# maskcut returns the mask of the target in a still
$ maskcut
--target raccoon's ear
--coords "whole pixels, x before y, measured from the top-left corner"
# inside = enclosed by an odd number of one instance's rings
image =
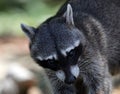
[[[67,9],[63,16],[64,18],[65,16],[67,24],[75,26],[74,25],[73,12],[72,6],[69,4],[67,5]]]
[[[21,27],[23,31],[31,41],[32,38],[35,34],[35,28],[33,27],[28,26],[24,24],[21,24]]]

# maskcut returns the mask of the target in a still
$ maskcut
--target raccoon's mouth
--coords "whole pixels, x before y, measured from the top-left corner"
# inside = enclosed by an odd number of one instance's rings
[[[56,75],[59,79],[67,84],[73,84],[75,82],[79,75],[79,69],[78,65],[72,65],[69,69],[65,70],[60,70],[56,72]]]

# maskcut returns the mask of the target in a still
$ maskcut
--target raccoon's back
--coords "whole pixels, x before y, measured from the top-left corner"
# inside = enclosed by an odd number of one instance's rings
[[[107,48],[105,50],[108,61],[111,73],[113,73],[113,74],[119,71],[120,71],[120,6],[118,6],[115,2],[114,4],[114,0],[96,0],[96,1],[94,0],[90,2],[86,3],[86,2],[90,0],[83,1],[84,0],[81,0],[85,3],[83,3],[84,5],[80,7],[83,7],[78,9],[81,9],[79,10],[86,12],[90,15],[91,15],[100,22],[103,27],[106,30],[104,31],[107,41]],[[90,6],[87,6],[89,7],[84,8],[85,6],[85,4]],[[76,8],[77,11],[78,8],[74,7]],[[120,0],[119,3],[120,5]]]
[[[108,61],[111,73],[114,74],[120,71],[120,7],[117,6],[113,4],[114,5],[112,5],[104,10],[102,16],[103,14],[103,18],[100,19],[100,20],[102,24],[105,29],[105,32],[107,41],[107,45],[108,45],[106,49]]]
[[[106,53],[110,66],[112,66],[119,67],[120,70],[120,7],[119,5],[118,7],[118,3],[120,4],[120,1],[118,0],[116,0],[117,1],[118,1],[117,5],[116,3],[115,0],[75,0],[70,0],[73,6],[74,11],[80,13],[82,12],[80,11],[82,11],[87,14],[92,16],[100,22],[105,30],[104,32],[106,35],[107,42],[107,46],[106,50],[107,54]],[[77,5],[78,4],[80,5]]]

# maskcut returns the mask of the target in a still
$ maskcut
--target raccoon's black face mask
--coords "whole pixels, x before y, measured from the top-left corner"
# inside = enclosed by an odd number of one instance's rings
[[[73,19],[73,13],[71,5],[68,5],[67,7],[67,11],[64,13],[62,17],[52,19],[48,22],[43,23],[41,26],[36,29],[35,28],[24,25],[23,24],[21,25],[23,30],[26,34],[28,37],[30,41],[30,50],[32,58],[41,66],[45,68],[51,69],[51,70],[55,71],[57,76],[60,80],[64,81],[69,84],[73,83],[78,76],[79,74],[79,68],[77,64],[79,58],[82,53],[83,45],[83,36],[81,32],[75,27]]]

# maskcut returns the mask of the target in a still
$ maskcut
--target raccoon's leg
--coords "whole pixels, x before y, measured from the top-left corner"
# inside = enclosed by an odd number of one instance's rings
[[[106,63],[100,62],[93,62],[87,65],[86,63],[86,67],[83,63],[84,67],[82,67],[79,69],[83,68],[83,70],[81,70],[81,73],[84,80],[84,83],[87,89],[88,89],[88,93],[86,94],[111,94],[112,85],[111,82],[111,77],[108,71],[108,67]]]
[[[72,85],[68,85],[58,79],[55,73],[56,72],[54,72],[50,70],[46,70],[47,75],[51,83],[53,91],[53,94],[76,94],[75,87]]]

